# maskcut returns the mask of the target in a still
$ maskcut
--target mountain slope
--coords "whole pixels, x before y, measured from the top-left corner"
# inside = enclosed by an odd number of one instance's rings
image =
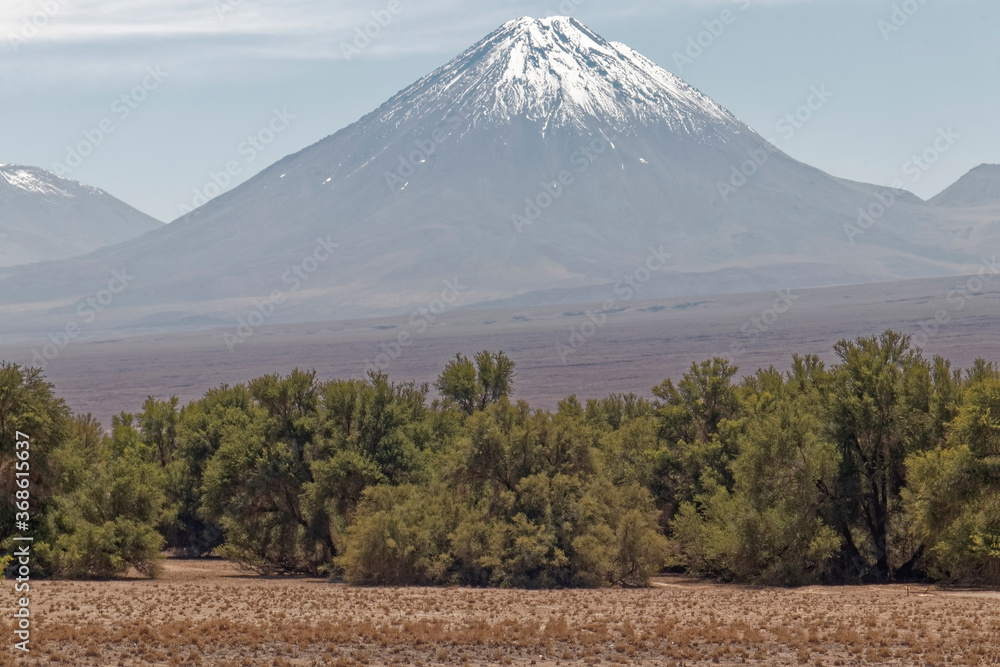
[[[956,274],[977,264],[966,252],[971,225],[906,193],[838,179],[782,154],[721,106],[626,46],[606,41],[572,18],[513,20],[438,70],[410,86],[358,122],[268,168],[249,181],[173,223],[140,238],[42,271],[27,269],[0,276],[0,312],[28,308],[59,321],[80,298],[107,282],[109,270],[134,267],[137,278],[102,321],[107,326],[230,325],[259,299],[282,291],[279,307],[268,310],[273,321],[317,320],[430,308],[450,280],[460,286],[453,308],[492,301],[546,303],[622,298],[621,281],[628,276],[645,297],[774,289]]]
[[[129,240],[163,225],[102,191],[37,168],[14,165],[0,165],[0,267],[79,256],[100,248]]]
[[[1000,165],[992,164],[983,164],[973,169],[951,186],[930,200],[929,203],[935,206],[959,208],[972,208],[994,206],[1000,206]]]

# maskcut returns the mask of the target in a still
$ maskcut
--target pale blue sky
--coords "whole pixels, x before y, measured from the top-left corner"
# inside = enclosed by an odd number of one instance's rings
[[[0,20],[0,163],[22,163],[49,168],[66,161],[66,145],[101,140],[69,176],[102,188],[151,215],[168,222],[234,158],[246,165],[229,188],[279,159],[345,127],[513,17],[571,14],[608,39],[627,43],[709,95],[796,158],[843,177],[888,185],[898,180],[921,197],[932,196],[979,163],[1000,161],[1000,5],[996,0],[641,0],[626,3],[609,0],[496,0],[399,0],[399,11],[359,56],[346,60],[341,47],[376,12],[387,10],[391,1],[267,0],[5,0]],[[917,178],[909,160],[933,145],[940,128],[960,135],[953,147]],[[243,141],[271,123],[275,108],[295,116],[251,161]],[[813,86],[833,94],[799,129],[776,124],[808,100]],[[721,16],[729,21],[719,36],[701,35],[707,49],[691,63],[675,57]],[[896,5],[899,29],[888,32]],[[161,82],[150,76],[148,67],[165,74]],[[25,27],[31,16],[41,28]]]

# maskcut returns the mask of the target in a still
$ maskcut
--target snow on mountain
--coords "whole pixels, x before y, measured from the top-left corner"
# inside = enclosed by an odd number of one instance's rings
[[[624,44],[608,42],[573,18],[553,17],[542,19],[522,18],[509,22],[445,66],[421,80],[388,102],[381,112],[382,121],[404,124],[407,120],[440,111],[445,106],[459,104],[477,111],[473,125],[505,126],[515,118],[525,118],[546,129],[567,126],[589,131],[594,119],[620,130],[639,124],[662,122],[675,131],[697,134],[714,131],[720,123],[730,129],[743,130],[738,120],[715,102]]]
[[[45,178],[54,175],[41,173],[40,170],[21,167],[14,165],[0,165],[0,179],[5,180],[9,189],[20,190],[26,193],[45,195],[51,195],[71,198],[75,196],[70,190],[53,178]],[[89,188],[95,193],[100,192],[95,188]]]
[[[42,169],[16,165],[0,165],[0,267],[4,267],[79,256],[99,248],[133,239],[143,233],[162,226],[159,222],[130,207],[97,188],[57,176]]]

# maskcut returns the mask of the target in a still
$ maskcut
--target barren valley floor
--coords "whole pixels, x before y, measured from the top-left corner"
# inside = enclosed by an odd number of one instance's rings
[[[369,364],[380,366],[393,379],[432,382],[456,353],[472,354],[480,349],[503,350],[517,363],[516,395],[537,407],[554,408],[559,400],[575,392],[581,399],[632,391],[648,397],[651,388],[667,378],[677,379],[695,362],[726,354],[747,374],[761,367],[789,368],[793,354],[819,354],[826,362],[834,362],[833,344],[841,339],[876,334],[889,327],[913,336],[928,356],[941,355],[966,368],[979,356],[1000,361],[1000,277],[972,284],[978,291],[967,289],[968,278],[954,278],[791,291],[786,304],[775,292],[650,301],[619,301],[605,313],[601,304],[486,310],[454,310],[429,319],[421,315],[309,324],[264,324],[230,349],[223,336],[237,334],[236,324],[227,330],[118,336],[85,332],[90,339],[74,340],[46,366],[45,375],[77,413],[93,412],[107,426],[114,413],[139,410],[148,394],[163,400],[175,394],[183,404],[224,383],[240,383],[267,373],[289,373],[293,368],[316,369],[321,379],[363,376]],[[45,333],[0,339],[0,359],[25,365],[50,341]]]
[[[35,629],[30,657],[14,657],[9,646],[0,653],[0,665],[135,666],[211,665],[219,667],[353,665],[557,665],[626,664],[703,666],[756,664],[779,665],[1000,665],[1000,593],[896,585],[782,589],[713,584],[677,578],[659,578],[647,589],[534,591],[449,588],[356,588],[309,578],[263,578],[245,575],[227,562],[215,560],[169,560],[159,580],[126,579],[109,582],[44,581],[32,584]],[[11,637],[9,614],[5,614],[0,633]]]

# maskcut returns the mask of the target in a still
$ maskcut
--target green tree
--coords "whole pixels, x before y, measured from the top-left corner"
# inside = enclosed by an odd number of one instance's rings
[[[588,399],[586,406],[585,413],[588,423],[598,428],[604,429],[619,430],[633,420],[655,416],[655,408],[650,401],[633,393],[626,394],[612,394],[602,399]]]
[[[41,369],[0,362],[0,492],[5,501],[0,504],[0,542],[5,542],[14,534],[16,506],[8,500],[15,497],[16,486],[15,465],[20,462],[19,472],[24,472],[26,466],[30,482],[32,529],[40,528],[38,520],[43,516],[52,497],[58,491],[57,474],[52,467],[52,454],[66,441],[71,427],[70,412],[62,400],[54,396],[52,385],[44,379]],[[26,442],[17,436],[18,432],[28,436],[28,462],[18,459],[16,442]],[[36,539],[45,537],[35,533]]]
[[[640,585],[664,564],[665,541],[657,525],[658,513],[647,491],[634,482],[618,488],[608,482],[600,466],[600,457],[594,445],[597,435],[577,402],[565,401],[557,414],[531,410],[524,402],[513,405],[503,400],[467,420],[468,440],[464,462],[451,482],[464,490],[467,511],[451,534],[451,550],[459,582],[521,587],[628,585]]]
[[[470,415],[477,410],[484,410],[489,405],[497,402],[502,398],[509,397],[513,390],[514,370],[516,364],[501,351],[497,353],[483,351],[476,353],[474,362],[461,354],[457,354],[455,359],[449,362],[434,385],[443,396],[455,402],[465,413]]]
[[[669,379],[652,390],[658,400],[656,405],[660,438],[663,444],[656,457],[652,489],[665,519],[671,518],[682,503],[693,502],[698,495],[715,486],[732,487],[728,464],[735,455],[735,437],[739,427],[739,395],[732,381],[739,369],[724,359],[716,358],[692,366],[677,385]]]
[[[371,585],[425,585],[445,583],[451,563],[448,547],[449,523],[446,510],[447,496],[426,487],[405,485],[397,487],[374,486],[365,490],[354,521],[348,530],[342,555],[336,559],[336,564],[343,570],[345,580],[351,583]]]
[[[931,451],[913,453],[906,462],[910,482],[903,495],[916,537],[928,547],[927,560],[930,574],[936,578],[958,582],[994,585],[1000,584],[1000,374],[973,372],[956,417],[950,426],[947,443]]]
[[[139,428],[145,441],[155,449],[157,459],[164,468],[173,462],[177,448],[177,429],[179,417],[177,396],[165,401],[159,401],[150,396],[144,403],[142,413],[138,416],[139,422]]]
[[[734,482],[732,490],[721,486],[691,502],[683,503],[672,526],[678,562],[690,572],[750,583],[795,584],[820,581],[840,547],[840,537],[822,518],[829,496],[822,491],[835,482],[839,460],[837,448],[826,439],[818,383],[822,383],[823,368],[816,358],[796,359],[794,370],[785,377],[771,368],[746,379],[743,385],[744,425],[737,439],[738,452],[729,465]]]
[[[205,467],[203,478],[202,512],[206,519],[220,524],[225,534],[225,544],[220,549],[224,555],[262,573],[298,572],[318,566],[301,539],[308,523],[301,507],[302,485],[308,481],[308,467],[301,457],[302,449],[289,441],[274,439],[274,426],[265,409],[254,405],[249,411],[247,424],[226,430],[218,449]]]
[[[893,576],[893,569],[911,569],[914,556],[890,540],[892,536],[905,533],[894,524],[901,521],[900,492],[906,481],[904,461],[908,455],[925,449],[932,443],[931,412],[932,382],[930,368],[918,351],[911,347],[909,337],[888,330],[880,335],[851,341],[842,340],[834,346],[841,363],[833,370],[831,436],[841,451],[841,467],[838,494],[840,505],[837,527],[844,541],[847,556],[862,576],[874,580],[886,580]],[[855,535],[861,535],[865,541],[859,544]]]
[[[607,585],[646,586],[652,576],[661,570],[667,558],[668,543],[658,526],[658,512],[647,489],[634,482],[619,485],[611,484],[607,479],[596,477],[580,502],[579,514],[583,517],[576,535],[571,540],[570,558],[574,571],[574,584],[593,587]]]
[[[108,578],[124,574],[130,567],[149,577],[157,575],[163,539],[158,528],[164,523],[165,479],[163,468],[158,463],[155,449],[143,443],[130,414],[114,418],[112,436],[97,440],[94,427],[96,423],[87,418],[77,420],[72,437],[55,456],[62,469],[63,492],[56,496],[46,517],[50,538],[35,545],[40,562],[56,576],[75,578]]]
[[[209,390],[204,397],[182,408],[177,419],[176,431],[177,451],[173,462],[167,466],[168,486],[168,499],[176,508],[177,521],[165,534],[167,546],[190,556],[203,556],[222,544],[223,538],[222,526],[206,517],[202,509],[205,468],[220,447],[225,434],[248,429],[255,413],[253,396],[245,385],[230,386],[224,385]]]
[[[421,428],[426,416],[425,400],[427,388],[410,383],[392,384],[384,373],[371,373],[368,379],[317,383],[313,374],[295,371],[287,377],[266,376],[249,383],[250,402],[242,406],[220,438],[202,473],[201,516],[221,526],[226,536],[222,552],[260,572],[318,572],[328,567],[338,550],[338,543],[367,487],[381,483],[400,484],[418,480],[427,458],[421,448],[430,436]]]
[[[658,436],[659,425],[653,416],[645,416],[626,421],[619,429],[600,434],[597,446],[601,456],[602,468],[610,481],[616,485],[622,485],[634,482],[648,488],[661,485],[656,475],[662,443]]]

